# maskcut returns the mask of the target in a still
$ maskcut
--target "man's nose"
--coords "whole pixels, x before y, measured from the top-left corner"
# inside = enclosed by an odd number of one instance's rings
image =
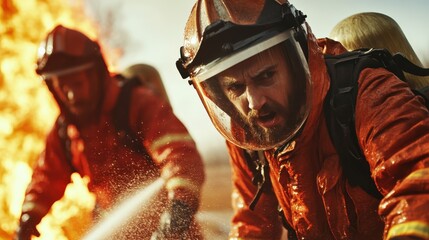
[[[72,90],[68,90],[66,94],[68,100],[70,101],[74,100],[74,92]]]
[[[248,102],[248,105],[249,109],[258,110],[262,108],[266,101],[266,98],[262,91],[258,87],[248,86],[246,90],[246,94]]]
[[[77,91],[73,87],[66,85],[64,86],[63,86],[62,90],[68,101],[72,102],[73,101],[76,99],[76,95]]]

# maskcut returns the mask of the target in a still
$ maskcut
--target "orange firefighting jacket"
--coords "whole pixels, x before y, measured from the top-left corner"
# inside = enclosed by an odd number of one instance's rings
[[[356,130],[359,143],[370,166],[371,173],[377,187],[384,196],[381,202],[358,187],[352,187],[343,174],[338,155],[329,137],[323,110],[323,104],[329,85],[329,79],[322,53],[339,54],[345,50],[339,43],[327,39],[316,40],[309,29],[309,64],[312,80],[312,109],[301,134],[275,156],[275,148],[264,152],[270,167],[270,177],[273,191],[265,190],[253,211],[249,210],[249,204],[254,196],[257,188],[252,183],[252,174],[244,159],[243,150],[227,142],[233,170],[233,201],[234,213],[230,235],[230,239],[279,239],[281,235],[281,226],[277,206],[282,208],[287,223],[296,233],[298,239],[375,239],[388,239],[392,237],[410,234],[425,239],[429,239],[429,115],[422,98],[414,95],[405,83],[384,69],[366,69],[361,72],[356,107]]]
[[[70,124],[66,132],[71,139],[71,149],[73,156],[73,167],[83,176],[90,176],[88,189],[95,194],[99,208],[106,210],[122,199],[122,195],[162,176],[167,179],[165,185],[170,195],[176,199],[181,199],[196,211],[198,207],[201,188],[205,177],[202,160],[197,150],[196,145],[185,127],[174,114],[170,105],[162,101],[145,88],[137,87],[132,90],[129,118],[129,125],[134,133],[138,134],[139,138],[153,160],[153,162],[147,160],[140,154],[122,145],[112,122],[112,110],[115,105],[120,90],[117,79],[109,78],[106,85],[106,91],[100,118],[98,122],[80,129]],[[48,212],[52,204],[63,196],[66,186],[70,181],[72,170],[65,154],[64,147],[58,135],[59,125],[55,124],[47,137],[45,150],[35,166],[31,182],[27,189],[23,207],[23,213],[35,214],[42,217]],[[157,220],[144,220],[154,228],[157,224]],[[165,193],[159,196],[159,203],[166,199]]]

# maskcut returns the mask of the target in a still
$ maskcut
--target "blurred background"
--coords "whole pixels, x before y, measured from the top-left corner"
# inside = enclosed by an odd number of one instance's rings
[[[44,138],[58,112],[51,96],[41,81],[34,73],[35,58],[38,44],[55,25],[60,23],[80,30],[92,37],[100,40],[111,70],[117,73],[132,64],[139,63],[151,64],[159,70],[176,115],[180,118],[194,138],[206,164],[207,180],[203,193],[200,218],[209,239],[226,239],[229,228],[229,222],[232,212],[230,205],[230,171],[224,140],[212,125],[197,95],[187,81],[182,79],[175,68],[175,62],[179,56],[179,48],[182,44],[184,26],[193,5],[194,0],[167,1],[153,0],[1,0],[0,13],[0,177],[0,239],[10,239],[17,226],[25,189],[31,177],[31,167],[44,145]],[[423,62],[428,66],[429,60],[429,33],[427,23],[429,23],[429,0],[414,0],[406,2],[399,0],[362,0],[358,1],[348,0],[337,1],[333,0],[291,0],[292,4],[309,16],[307,19],[316,37],[326,37],[337,22],[352,14],[364,11],[380,12],[391,16],[399,23],[414,49]],[[88,220],[94,199],[86,188],[87,180],[73,175],[74,183],[69,186],[63,199],[54,205],[49,216],[42,221],[40,228],[44,239],[80,239],[82,235],[90,226]]]

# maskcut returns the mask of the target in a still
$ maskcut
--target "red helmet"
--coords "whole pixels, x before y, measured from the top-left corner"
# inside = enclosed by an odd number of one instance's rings
[[[81,71],[94,65],[102,56],[98,42],[93,41],[81,32],[59,25],[58,25],[47,35],[46,39],[41,42],[38,51],[36,72],[46,79],[53,75],[58,75],[67,74],[76,71]]]
[[[256,0],[252,1],[238,0],[198,0],[192,10],[185,28],[184,43],[180,50],[180,57],[176,65],[183,78],[190,77],[212,121],[217,129],[226,139],[243,148],[259,150],[272,148],[285,143],[297,134],[303,125],[309,113],[309,94],[311,82],[306,58],[307,54],[307,47],[306,34],[302,26],[306,17],[285,0]],[[237,73],[236,69],[245,72],[250,63],[261,62],[260,58],[269,58],[273,64],[282,64],[282,74],[288,76],[275,79],[279,94],[271,106],[277,105],[282,107],[267,109],[268,104],[263,111],[259,111],[259,120],[252,120],[253,100],[248,100],[250,95],[243,89],[238,94],[237,86],[247,88],[246,84],[237,84],[231,75]],[[272,127],[274,120],[278,123],[276,127]],[[244,76],[235,75],[239,78]]]
[[[285,0],[258,0],[250,1],[240,0],[236,1],[220,0],[198,0],[192,10],[187,22],[184,33],[184,44],[180,50],[181,57],[177,63],[177,67],[183,78],[186,78],[192,75],[192,68],[204,62],[230,54],[232,51],[236,51],[246,47],[264,38],[264,34],[255,39],[256,35],[268,29],[275,27],[282,29],[287,29],[294,28],[297,32],[294,37],[297,38],[305,54],[307,51],[305,33],[301,26],[306,17],[301,11],[297,10]],[[248,40],[251,42],[242,42]],[[232,49],[233,45],[236,49]]]

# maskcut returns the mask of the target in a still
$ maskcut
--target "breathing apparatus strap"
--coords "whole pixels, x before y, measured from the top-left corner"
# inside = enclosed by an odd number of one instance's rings
[[[58,128],[58,135],[62,144],[63,149],[66,156],[66,160],[72,172],[78,172],[76,168],[73,164],[73,157],[71,149],[71,140],[67,133],[67,130],[68,124],[63,115],[59,116],[57,120]]]
[[[249,209],[254,210],[254,209],[262,194],[265,188],[268,187],[270,182],[269,177],[269,166],[264,155],[264,151],[257,151],[245,150],[245,156],[247,163],[253,174],[252,183],[257,186],[257,192],[252,200],[249,205]]]

